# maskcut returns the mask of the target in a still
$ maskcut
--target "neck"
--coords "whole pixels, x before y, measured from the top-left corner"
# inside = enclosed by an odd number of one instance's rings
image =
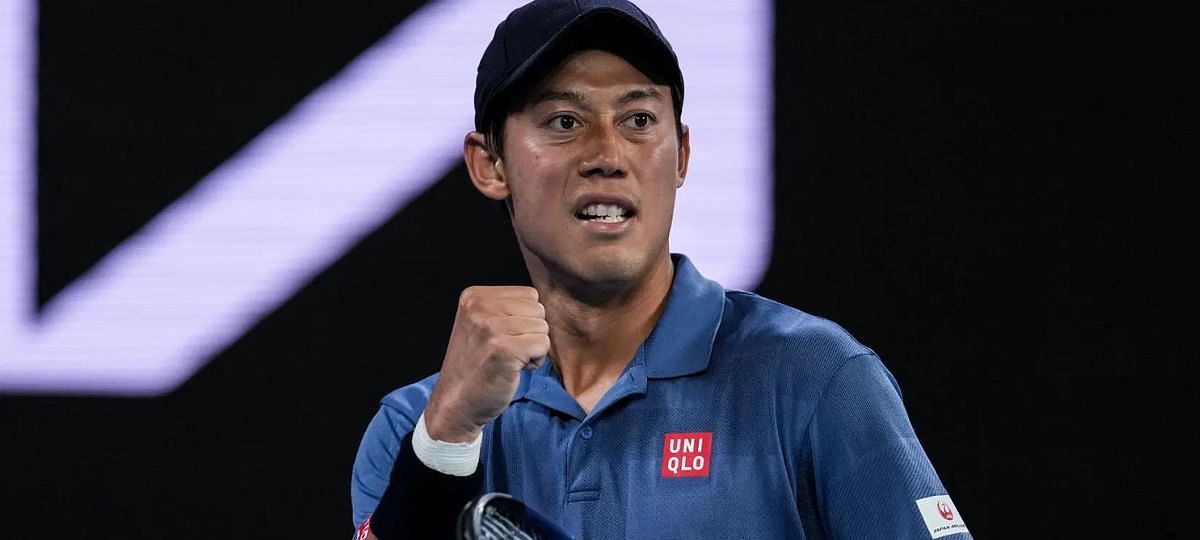
[[[532,282],[539,292],[550,328],[551,349],[550,354],[553,365],[562,378],[566,390],[589,412],[620,375],[655,326],[665,306],[674,275],[674,266],[667,252],[640,277],[620,287],[612,287],[604,293],[568,286],[569,280],[556,278],[548,273],[531,272]]]

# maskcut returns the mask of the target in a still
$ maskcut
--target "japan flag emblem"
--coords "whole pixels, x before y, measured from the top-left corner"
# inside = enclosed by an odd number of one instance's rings
[[[939,501],[937,505],[937,509],[942,518],[948,521],[954,520],[954,512],[947,503],[943,501]]]

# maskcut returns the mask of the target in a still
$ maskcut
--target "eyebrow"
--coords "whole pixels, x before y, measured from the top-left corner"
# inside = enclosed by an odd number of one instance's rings
[[[532,107],[548,101],[565,101],[583,109],[591,109],[589,102],[581,93],[573,91],[545,90],[539,94],[529,103]],[[623,105],[642,99],[649,99],[657,101],[665,101],[663,94],[653,87],[645,87],[632,90],[619,97],[616,103]]]
[[[548,101],[565,101],[584,109],[591,109],[585,97],[580,93],[573,91],[565,91],[547,90],[542,92],[534,99],[530,103],[532,107]]]
[[[664,96],[656,89],[652,87],[646,87],[629,91],[617,100],[618,104],[624,105],[641,99],[648,99],[655,100],[660,102],[665,100]]]

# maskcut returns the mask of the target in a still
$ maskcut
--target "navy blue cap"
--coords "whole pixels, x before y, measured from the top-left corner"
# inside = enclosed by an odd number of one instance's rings
[[[569,53],[584,48],[600,48],[612,51],[644,71],[648,68],[665,81],[671,88],[677,111],[682,107],[683,79],[675,53],[653,19],[631,2],[624,0],[535,0],[510,13],[497,27],[492,40],[484,52],[478,68],[475,95],[475,125],[477,131],[486,131],[494,106],[508,98],[516,86],[530,83],[527,78],[540,75]]]

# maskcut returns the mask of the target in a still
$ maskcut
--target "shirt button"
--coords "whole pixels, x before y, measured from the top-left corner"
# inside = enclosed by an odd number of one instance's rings
[[[592,428],[588,426],[585,426],[580,429],[579,434],[583,439],[590,439],[593,434]]]

